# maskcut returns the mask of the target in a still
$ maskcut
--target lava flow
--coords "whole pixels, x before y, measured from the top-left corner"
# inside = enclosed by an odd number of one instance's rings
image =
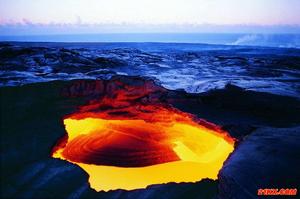
[[[233,151],[234,140],[230,137],[216,125],[197,119],[191,115],[180,111],[169,105],[158,102],[141,102],[139,96],[124,94],[120,90],[112,97],[105,96],[98,100],[95,100],[88,105],[80,108],[78,112],[68,116],[63,120],[68,135],[54,147],[52,156],[66,160],[79,166],[89,174],[89,180],[91,187],[98,191],[104,191],[120,189],[130,190],[147,187],[149,185],[173,182],[197,182],[204,178],[217,179],[217,175],[228,155]]]

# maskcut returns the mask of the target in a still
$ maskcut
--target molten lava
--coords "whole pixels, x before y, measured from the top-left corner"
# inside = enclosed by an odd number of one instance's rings
[[[80,108],[80,110],[64,119],[67,135],[64,140],[59,142],[53,150],[53,157],[63,159],[78,165],[89,174],[89,180],[91,187],[98,191],[102,190],[106,191],[120,189],[130,190],[147,187],[149,185],[173,182],[197,182],[204,178],[217,179],[217,175],[227,157],[233,150],[234,140],[217,126],[196,118],[189,114],[180,111],[168,105],[159,102],[151,103],[142,103],[131,97],[121,94],[122,98],[114,96],[114,100],[108,97],[103,97],[99,100],[95,100],[88,105]]]

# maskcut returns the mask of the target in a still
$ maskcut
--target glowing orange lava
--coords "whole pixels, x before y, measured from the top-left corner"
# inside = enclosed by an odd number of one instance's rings
[[[137,102],[135,96],[122,94],[114,97],[114,101],[107,97],[92,102],[88,105],[80,108],[78,112],[65,118],[64,122],[67,133],[67,137],[56,145],[53,151],[52,157],[63,159],[78,165],[89,174],[89,180],[91,187],[98,191],[104,191],[120,189],[130,190],[147,187],[149,185],[173,182],[197,182],[204,178],[217,179],[217,175],[228,155],[233,151],[234,140],[217,126],[202,120],[197,119],[191,115],[180,111],[168,105],[157,102],[151,103],[145,103]]]

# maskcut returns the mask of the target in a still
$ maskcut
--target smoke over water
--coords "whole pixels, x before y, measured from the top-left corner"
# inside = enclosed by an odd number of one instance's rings
[[[292,34],[288,35],[289,34],[284,35],[284,34],[281,35],[277,34],[273,35],[269,34],[248,34],[240,36],[236,41],[227,44],[231,45],[242,45],[261,46],[279,47],[292,48],[299,48],[300,46],[300,35],[296,34]]]

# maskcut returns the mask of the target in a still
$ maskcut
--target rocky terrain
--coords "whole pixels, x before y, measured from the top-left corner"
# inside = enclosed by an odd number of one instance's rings
[[[218,199],[235,198],[239,199],[257,198],[257,188],[299,188],[300,182],[300,118],[299,81],[300,51],[296,49],[258,48],[202,45],[180,44],[75,44],[35,43],[30,44],[18,43],[2,43],[0,49],[0,86],[1,117],[0,121],[1,135],[1,198],[118,198],[207,198]],[[216,181],[206,179],[196,183],[172,183],[161,185],[153,185],[145,189],[130,191],[121,190],[105,192],[97,192],[89,187],[87,174],[79,167],[69,162],[51,157],[51,151],[59,139],[66,134],[63,123],[64,117],[77,111],[79,106],[87,104],[90,100],[97,99],[108,95],[114,97],[113,93],[133,85],[138,85],[142,88],[149,84],[156,88],[154,93],[146,93],[139,100],[147,101],[158,100],[178,109],[220,126],[237,140],[234,151],[225,162]],[[135,90],[127,90],[129,96],[137,94]]]
[[[88,79],[108,79],[116,74],[123,75],[151,77],[157,80],[167,89],[183,89],[190,93],[198,93],[217,88],[222,88],[229,83],[251,90],[298,97],[300,93],[299,71],[300,59],[300,49],[251,47],[195,44],[170,44],[148,43],[1,43],[0,48],[0,86],[9,86],[20,85],[37,82],[45,82],[55,80]]]

